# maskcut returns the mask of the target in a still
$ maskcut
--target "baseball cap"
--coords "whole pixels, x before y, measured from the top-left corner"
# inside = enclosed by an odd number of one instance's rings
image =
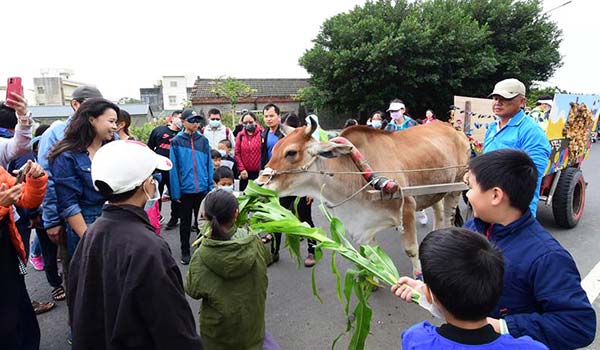
[[[118,140],[109,143],[100,148],[95,155],[92,161],[91,174],[94,186],[96,190],[100,191],[97,185],[98,181],[105,183],[112,190],[112,194],[121,194],[132,190],[139,186],[157,170],[169,171],[172,167],[172,162],[167,158],[159,155],[154,152],[142,142],[130,140]]]
[[[79,100],[91,98],[103,98],[103,96],[99,90],[95,87],[93,86],[80,86],[73,91],[72,95],[72,99],[75,100]]]
[[[399,102],[394,102],[390,103],[389,108],[387,109],[388,113],[390,111],[397,111],[401,109],[405,109],[405,105],[403,103]]]
[[[496,84],[492,93],[487,96],[491,97],[494,95],[498,95],[506,99],[511,99],[517,96],[517,95],[521,95],[525,96],[526,92],[525,84],[516,79],[512,78],[510,79],[506,79],[501,81]]]
[[[197,114],[194,110],[190,109],[186,109],[181,113],[181,117],[179,117],[183,120],[186,120],[195,116],[197,116]]]

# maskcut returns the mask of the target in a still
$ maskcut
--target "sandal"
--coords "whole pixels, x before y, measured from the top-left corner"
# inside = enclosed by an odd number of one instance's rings
[[[33,308],[36,315],[42,314],[49,311],[55,307],[55,304],[52,302],[42,302],[32,301],[31,303]]]
[[[269,234],[264,235],[266,236],[261,237],[261,239],[263,243],[263,244],[267,244],[271,242],[273,240],[273,236],[269,233]]]
[[[63,286],[59,286],[59,287],[54,288],[51,293],[53,300],[57,301],[61,301],[66,299],[66,294],[64,289]]]

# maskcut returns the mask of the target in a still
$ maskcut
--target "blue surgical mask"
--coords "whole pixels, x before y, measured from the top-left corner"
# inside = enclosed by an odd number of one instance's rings
[[[152,181],[155,186],[155,192],[153,196],[151,197],[146,191],[144,187],[144,192],[147,198],[146,205],[145,203],[144,210],[146,210],[151,209],[160,198],[160,196],[159,185],[157,181],[153,179],[153,181]]]
[[[374,128],[378,129],[382,127],[382,121],[380,120],[374,120],[373,122],[372,120],[371,126]]]
[[[215,128],[215,129],[220,127],[221,125],[221,121],[219,120],[210,120],[210,122],[209,123],[211,128]]]
[[[224,191],[229,193],[233,193],[234,188],[233,185],[225,185],[223,186],[219,186],[220,189],[224,190]]]

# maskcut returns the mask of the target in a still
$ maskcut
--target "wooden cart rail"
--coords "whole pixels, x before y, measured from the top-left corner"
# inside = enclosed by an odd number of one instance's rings
[[[401,190],[392,194],[385,193],[377,190],[368,190],[367,195],[369,200],[384,200],[399,199],[403,196],[414,196],[427,195],[451,192],[463,191],[469,189],[467,185],[463,182],[457,182],[455,183],[450,183],[427,185],[403,187]]]

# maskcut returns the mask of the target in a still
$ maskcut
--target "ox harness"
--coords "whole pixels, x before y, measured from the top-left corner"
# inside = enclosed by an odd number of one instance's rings
[[[347,139],[343,137],[337,137],[330,140],[330,142],[349,146],[351,147],[350,156],[353,162],[360,171],[355,174],[360,174],[368,183],[346,200],[338,205],[340,205],[356,196],[356,195],[369,186],[388,194],[392,194],[398,192],[400,188],[399,184],[394,180],[384,176],[378,175],[374,171],[360,151]],[[269,182],[274,176],[282,174],[295,174],[312,172],[332,176],[336,174],[335,172],[319,171],[310,171],[309,169],[319,156],[317,155],[313,155],[310,161],[298,168],[287,170],[275,170],[271,168],[265,168],[261,173],[261,175],[269,177],[265,184]]]

